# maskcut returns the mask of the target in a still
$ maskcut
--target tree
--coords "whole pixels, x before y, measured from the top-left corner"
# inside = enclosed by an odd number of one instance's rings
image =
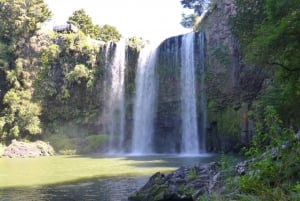
[[[99,37],[99,39],[105,42],[112,41],[116,42],[120,40],[122,36],[117,30],[114,26],[106,25],[105,25],[100,28]]]
[[[5,91],[1,97],[4,100],[1,100],[0,123],[0,139],[7,141],[10,139],[17,137],[24,137],[41,133],[39,117],[41,109],[37,103],[34,103],[32,96],[33,90],[32,85],[33,65],[32,58],[30,58],[30,38],[35,35],[44,21],[48,19],[51,14],[43,0],[0,0],[0,7],[0,67],[1,75],[5,75],[5,83],[1,81],[1,90],[4,84]]]
[[[191,28],[195,25],[196,21],[196,18],[202,15],[207,9],[209,4],[209,0],[182,0],[180,1],[183,7],[189,9],[193,10],[193,12],[188,14],[182,14],[182,18],[181,25],[186,28]]]
[[[99,33],[99,26],[94,25],[92,21],[92,18],[88,15],[84,9],[79,9],[81,10],[74,11],[72,15],[72,16],[69,17],[68,22],[69,24],[73,24],[74,25],[78,28],[84,33],[92,38],[94,38],[96,39]]]
[[[51,14],[43,0],[1,0],[0,13],[0,19],[1,17],[0,26],[0,40],[6,44],[10,44],[17,41],[22,37],[30,38],[40,27],[43,22],[50,17]]]
[[[236,16],[232,18],[232,22],[233,32],[239,39],[246,62],[260,66],[267,69],[274,74],[272,86],[270,86],[265,96],[265,104],[270,104],[274,105],[281,116],[285,121],[286,125],[293,126],[298,130],[300,127],[300,120],[299,116],[300,108],[300,90],[299,86],[300,82],[300,30],[300,5],[298,0],[281,1],[271,0],[255,1],[257,0],[236,0],[237,12]]]
[[[197,15],[201,15],[205,10],[206,8],[207,10],[208,1],[206,0],[181,0],[181,4],[182,4],[184,8],[193,9],[195,14]]]
[[[115,27],[109,25],[105,25],[101,27],[98,25],[94,25],[91,17],[87,15],[87,14],[84,9],[80,9],[80,10],[75,11],[72,16],[69,17],[68,22],[68,23],[72,24],[76,26],[84,33],[92,38],[106,42],[111,41],[119,41],[121,37],[121,35],[117,30]]]

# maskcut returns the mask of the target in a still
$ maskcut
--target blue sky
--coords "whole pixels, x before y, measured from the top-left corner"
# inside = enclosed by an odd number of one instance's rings
[[[126,37],[135,36],[140,36],[146,39],[153,40],[162,40],[166,38],[184,33],[190,32],[190,30],[184,28],[180,25],[181,15],[184,10],[181,5],[179,0],[45,0],[53,14],[52,21],[48,23],[50,26],[64,24],[68,18],[74,11],[82,8],[86,10],[87,14],[92,17],[94,23],[101,25],[108,24],[116,27],[122,35]]]

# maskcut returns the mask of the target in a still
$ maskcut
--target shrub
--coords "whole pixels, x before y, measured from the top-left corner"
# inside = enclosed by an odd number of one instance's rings
[[[81,152],[85,153],[89,153],[94,152],[101,148],[104,145],[108,138],[108,136],[103,134],[100,134],[96,135],[90,135],[86,137],[86,145],[82,148]]]

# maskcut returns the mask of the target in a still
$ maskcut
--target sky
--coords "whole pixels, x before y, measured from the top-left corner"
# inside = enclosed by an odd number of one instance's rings
[[[184,28],[180,25],[181,15],[184,11],[180,3],[180,0],[45,0],[53,14],[52,19],[48,24],[49,27],[57,25],[65,24],[68,18],[75,11],[83,8],[92,19],[94,24],[102,25],[107,24],[114,26],[125,38],[135,36],[142,37],[149,40],[162,40],[169,37],[186,33],[192,31]]]

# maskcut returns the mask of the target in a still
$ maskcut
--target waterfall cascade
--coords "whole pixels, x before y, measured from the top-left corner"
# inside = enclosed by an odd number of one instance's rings
[[[183,36],[182,40],[181,53],[181,70],[180,74],[181,96],[181,108],[182,130],[182,134],[181,153],[186,154],[195,154],[199,153],[198,127],[197,119],[196,90],[195,67],[194,48],[195,34],[191,33]]]
[[[206,122],[206,110],[207,106],[205,88],[205,66],[204,35],[205,34],[201,33],[197,36],[195,33],[185,34],[182,38],[181,55],[181,107],[182,129],[182,135],[181,154],[198,154],[201,152],[205,152],[206,146],[205,148]],[[198,80],[201,84],[197,84],[197,73],[199,76]],[[196,41],[196,36],[198,37]],[[196,87],[199,86],[199,89]]]
[[[134,155],[138,155],[158,153],[177,153],[189,155],[198,154],[205,151],[206,115],[205,72],[205,64],[204,33],[191,33],[167,39],[155,48],[147,44],[139,53],[135,72],[135,91],[133,101],[128,100],[128,109],[125,108],[125,73],[126,59],[126,48],[125,43],[109,44],[106,48],[106,66],[104,83],[105,91],[105,103],[102,117],[105,127],[105,132],[109,135],[108,152],[111,154],[122,154],[128,151]],[[127,121],[125,118],[127,112],[132,115],[127,116]],[[135,68],[132,65],[126,67]]]
[[[139,57],[137,70],[136,81],[136,91],[134,104],[133,129],[132,143],[131,154],[148,154],[153,153],[153,121],[156,109],[155,110],[156,98],[156,85],[155,70],[157,54],[156,52],[156,48],[154,48],[150,45],[146,45],[141,52]]]
[[[109,136],[109,143],[108,152],[111,154],[117,154],[124,153],[124,146],[125,134],[124,130],[125,124],[125,107],[124,88],[125,66],[125,52],[126,50],[125,41],[120,41],[118,44],[109,43],[106,48],[106,61],[105,66],[106,70],[105,81],[105,106],[102,116],[104,116],[106,128],[105,129]]]
[[[199,137],[200,141],[199,148],[200,148],[200,152],[206,152],[206,137],[207,117],[207,96],[206,92],[205,75],[206,68],[205,61],[205,37],[204,33],[200,33],[199,40],[197,46],[200,48],[198,56],[200,60],[199,66],[200,68],[200,99],[198,98],[200,105],[199,110],[200,108],[199,114],[201,122],[200,127],[200,133]]]

